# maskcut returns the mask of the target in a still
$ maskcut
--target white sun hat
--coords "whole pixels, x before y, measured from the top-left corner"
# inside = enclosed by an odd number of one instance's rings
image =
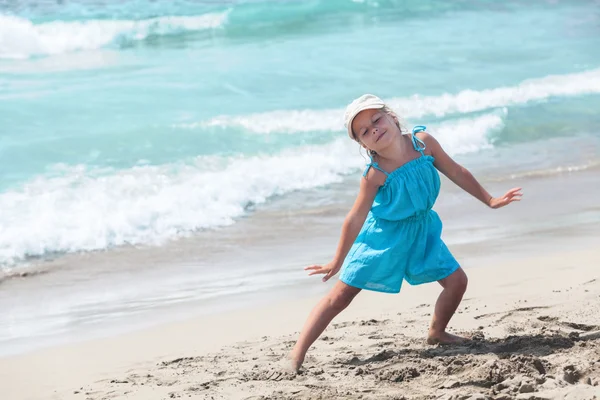
[[[370,109],[380,109],[384,107],[385,103],[378,97],[374,95],[370,94],[365,94],[352,101],[346,108],[344,122],[345,126],[347,129],[348,134],[351,139],[356,140],[352,132],[352,122],[355,117],[362,111]]]

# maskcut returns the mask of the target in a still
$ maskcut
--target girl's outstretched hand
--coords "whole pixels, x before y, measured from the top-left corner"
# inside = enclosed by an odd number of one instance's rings
[[[489,206],[495,209],[503,207],[515,201],[520,201],[522,196],[521,188],[513,188],[506,192],[503,196],[495,198],[491,198],[489,202]]]
[[[309,266],[304,268],[305,270],[310,271],[309,276],[320,274],[326,274],[322,279],[323,282],[325,282],[333,276],[340,270],[341,267],[342,266],[332,261],[322,266],[320,265],[315,265]]]

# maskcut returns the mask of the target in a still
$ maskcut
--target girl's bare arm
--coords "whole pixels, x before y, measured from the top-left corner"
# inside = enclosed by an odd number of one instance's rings
[[[434,166],[441,172],[457,185],[470,194],[491,208],[499,208],[521,199],[521,188],[514,188],[509,190],[502,196],[497,198],[490,195],[487,191],[466,168],[455,162],[443,149],[439,143],[434,137],[427,133],[422,132],[417,134],[420,139],[424,141],[427,149],[435,159]]]
[[[365,177],[361,179],[359,192],[353,206],[345,218],[341,231],[341,235],[334,258],[332,261],[325,265],[314,265],[304,268],[310,271],[309,275],[324,274],[323,281],[327,281],[332,276],[338,272],[342,265],[344,260],[362,227],[370,209],[379,188],[385,181],[385,176],[380,172],[371,168]]]

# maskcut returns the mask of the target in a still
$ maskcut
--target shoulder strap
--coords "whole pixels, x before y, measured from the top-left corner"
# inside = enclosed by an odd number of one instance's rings
[[[386,175],[387,177],[389,174],[387,172],[380,168],[378,164],[371,158],[371,162],[367,164],[367,165],[363,173],[363,177],[365,177],[371,167],[380,171]]]
[[[422,132],[426,130],[426,126],[418,125],[413,128],[412,133],[412,141],[414,149],[424,155],[424,151],[426,147],[425,143],[420,139],[416,137],[416,133]]]

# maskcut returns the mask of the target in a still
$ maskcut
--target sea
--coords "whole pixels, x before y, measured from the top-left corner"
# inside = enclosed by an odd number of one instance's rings
[[[523,187],[523,201],[500,210],[490,210],[446,179],[436,208],[445,222],[444,239],[467,269],[538,253],[600,244],[600,1],[596,0],[204,0],[0,0],[0,355],[16,354],[55,344],[108,336],[189,317],[323,294],[331,286],[305,274],[304,266],[328,262],[334,253],[343,219],[355,198],[366,155],[344,132],[344,106],[364,92],[379,95],[398,113],[405,128],[423,124],[453,158],[468,169],[496,196],[513,187]]]

